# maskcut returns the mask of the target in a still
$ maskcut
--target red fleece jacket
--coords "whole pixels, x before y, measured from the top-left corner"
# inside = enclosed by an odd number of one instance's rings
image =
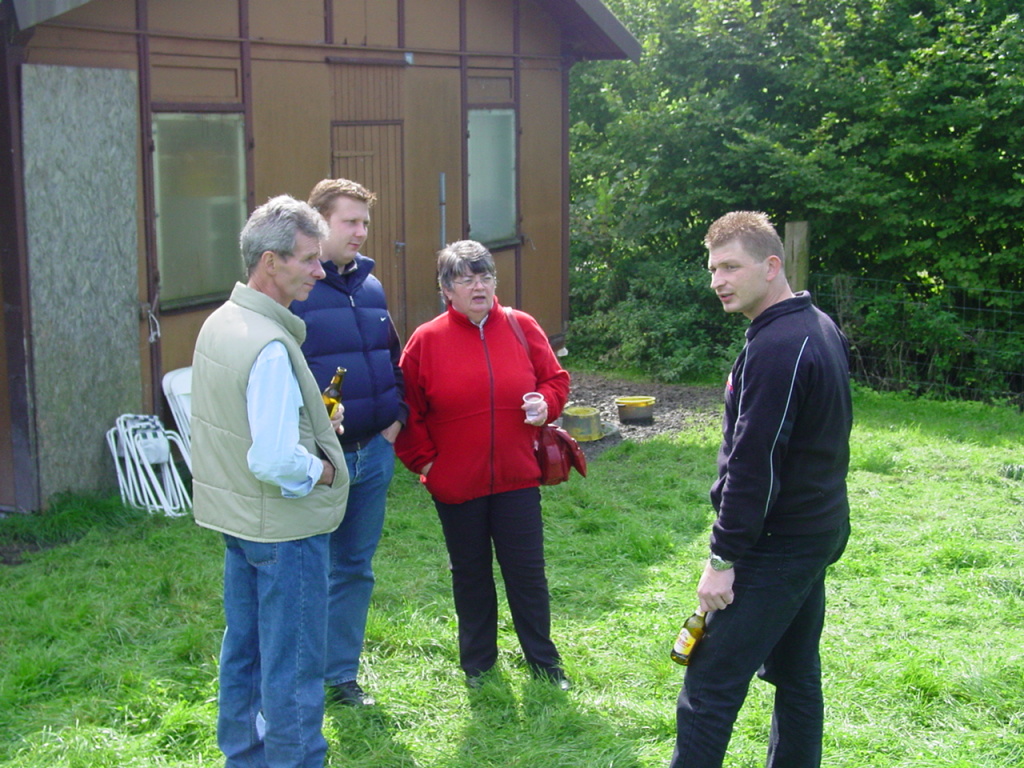
[[[560,367],[543,330],[530,315],[513,309],[530,347],[530,360],[496,299],[482,328],[449,306],[446,312],[416,329],[405,346],[400,363],[405,380],[409,419],[395,443],[398,456],[411,471],[420,472],[430,461],[434,463],[424,481],[429,492],[442,503],[457,504],[486,495],[537,486],[540,476],[533,445],[538,428],[526,424],[521,397],[531,390],[544,394],[550,422],[558,418],[568,398],[570,375]]]

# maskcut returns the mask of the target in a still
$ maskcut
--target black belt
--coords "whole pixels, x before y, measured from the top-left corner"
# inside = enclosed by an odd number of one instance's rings
[[[356,452],[367,447],[372,438],[363,440],[350,442],[346,443],[341,443],[342,450],[347,453]]]

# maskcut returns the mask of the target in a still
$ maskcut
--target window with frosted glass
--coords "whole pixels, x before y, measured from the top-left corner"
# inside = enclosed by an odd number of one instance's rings
[[[516,224],[517,216],[515,196],[515,113],[509,109],[470,110],[468,118],[468,160],[469,170],[468,187],[470,238],[485,243],[498,243],[512,240],[517,236]]]
[[[237,238],[246,218],[246,189],[243,116],[239,114],[192,114],[168,113],[153,115],[156,229],[161,305],[167,309],[226,297],[236,280],[244,278]]]

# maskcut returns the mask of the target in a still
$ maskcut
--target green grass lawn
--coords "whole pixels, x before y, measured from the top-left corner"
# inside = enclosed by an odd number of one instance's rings
[[[531,680],[521,665],[507,610],[502,611],[500,676],[480,691],[467,691],[457,664],[455,625],[444,545],[431,503],[414,476],[400,468],[393,486],[385,532],[376,562],[377,584],[369,623],[363,681],[379,702],[371,712],[329,707],[324,727],[330,743],[328,765],[349,768],[511,768],[645,768],[665,765],[672,750],[675,700],[684,672],[667,657],[680,623],[692,611],[712,514],[707,498],[717,446],[716,429],[641,444],[621,443],[591,463],[590,477],[543,491],[554,634],[575,687],[568,695]],[[1020,768],[1024,761],[1024,484],[1008,467],[1024,464],[1024,418],[1015,410],[969,403],[930,403],[858,390],[850,485],[854,532],[847,552],[830,577],[830,608],[823,644],[826,697],[825,764],[833,768]],[[222,545],[218,536],[189,522],[123,512],[115,502],[70,500],[48,517],[0,522],[0,542],[68,540],[26,556],[22,565],[0,567],[0,768],[108,768],[222,765],[215,741],[216,662],[222,625],[220,598]],[[736,728],[726,765],[745,768],[762,765],[771,704],[771,686],[755,681]]]

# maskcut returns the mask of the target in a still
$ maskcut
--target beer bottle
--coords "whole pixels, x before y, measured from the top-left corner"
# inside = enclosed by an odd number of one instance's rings
[[[688,665],[695,647],[703,636],[705,631],[705,612],[699,609],[685,621],[680,631],[670,654],[671,659],[681,665]]]
[[[329,417],[333,418],[337,408],[341,404],[342,396],[342,383],[347,369],[339,366],[327,387],[322,392],[322,398],[328,412]]]

